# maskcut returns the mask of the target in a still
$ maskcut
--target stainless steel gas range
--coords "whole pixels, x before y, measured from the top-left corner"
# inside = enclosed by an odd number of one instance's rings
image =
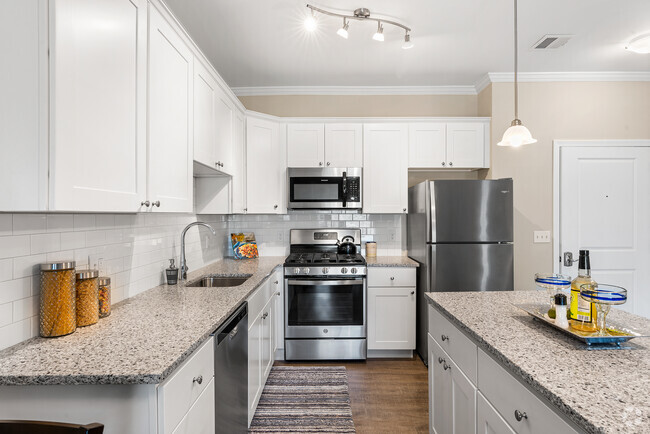
[[[285,284],[285,360],[350,360],[367,359],[367,304],[366,261],[360,253],[360,229],[298,229],[290,231],[290,254],[284,262]],[[357,254],[338,254],[337,243],[345,237],[353,237]]]

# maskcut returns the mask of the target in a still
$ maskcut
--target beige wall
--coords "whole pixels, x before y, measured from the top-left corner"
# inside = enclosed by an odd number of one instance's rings
[[[304,95],[274,95],[272,96],[244,96],[238,97],[247,109],[282,117],[381,117],[450,116],[477,116],[477,96],[473,95]]]
[[[511,83],[495,83],[491,85],[492,99],[491,115],[492,119],[492,160],[488,178],[510,177],[514,178],[515,236],[515,289],[533,289],[533,275],[537,272],[552,271],[553,264],[552,244],[533,244],[533,230],[552,230],[553,181],[552,141],[558,139],[650,139],[650,83],[617,82],[585,83],[562,83],[520,83],[519,117],[528,128],[539,143],[519,148],[504,148],[495,146],[514,117],[513,88]]]

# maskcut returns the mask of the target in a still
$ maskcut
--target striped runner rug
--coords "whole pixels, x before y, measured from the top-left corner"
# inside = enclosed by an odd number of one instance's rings
[[[303,433],[355,433],[351,410],[346,371],[345,367],[308,367],[274,366],[271,371],[261,397],[249,431],[251,433],[276,433],[280,432]]]

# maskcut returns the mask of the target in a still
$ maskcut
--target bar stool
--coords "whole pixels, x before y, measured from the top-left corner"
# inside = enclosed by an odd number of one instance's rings
[[[39,421],[17,420],[0,420],[0,434],[102,434],[104,430],[104,424],[94,423],[86,425],[82,425],[63,423]]]

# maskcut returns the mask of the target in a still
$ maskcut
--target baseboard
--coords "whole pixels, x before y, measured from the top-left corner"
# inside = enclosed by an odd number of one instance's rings
[[[367,356],[370,360],[370,358],[413,358],[413,350],[367,350]]]
[[[284,361],[285,359],[285,355],[284,348],[278,348],[277,350],[276,348],[274,360],[279,361]]]

